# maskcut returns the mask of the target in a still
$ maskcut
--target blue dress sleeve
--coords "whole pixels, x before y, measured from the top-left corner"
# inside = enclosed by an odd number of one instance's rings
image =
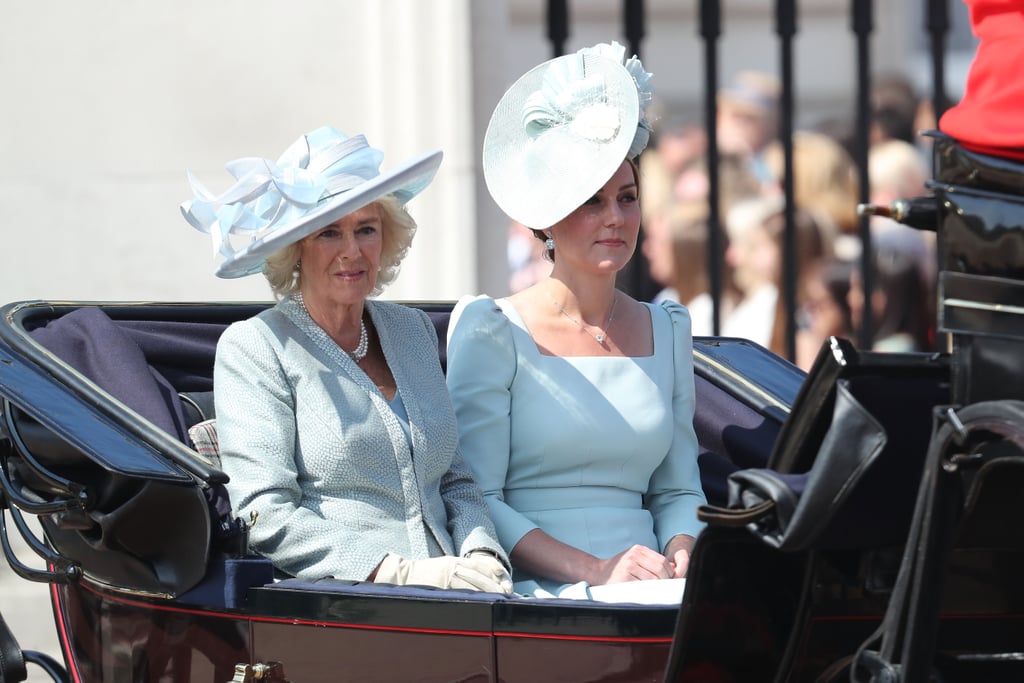
[[[456,415],[461,453],[483,492],[501,544],[509,553],[523,536],[538,526],[504,502],[504,491],[509,464],[511,440],[511,393],[517,367],[516,353],[510,322],[490,297],[463,297],[453,311],[449,327],[447,381]]]
[[[449,467],[441,479],[439,487],[448,522],[448,530],[457,554],[464,556],[473,550],[488,549],[495,551],[506,566],[510,567],[507,556],[497,540],[495,531],[480,490],[473,476],[472,471],[464,461],[458,448],[456,448]],[[426,337],[430,340],[429,348],[436,348],[438,343],[436,331],[427,314],[422,311],[416,311],[424,325]],[[423,405],[423,411],[439,409],[439,406]]]
[[[677,533],[696,537],[705,525],[697,519],[696,509],[707,501],[702,489],[697,459],[698,445],[693,423],[695,408],[695,393],[693,369],[691,325],[689,313],[685,307],[675,302],[665,301],[660,304],[668,313],[672,324],[674,375],[672,402],[674,425],[672,444],[664,460],[653,473],[645,501],[654,518],[656,535],[662,550]],[[660,313],[655,307],[651,314]]]

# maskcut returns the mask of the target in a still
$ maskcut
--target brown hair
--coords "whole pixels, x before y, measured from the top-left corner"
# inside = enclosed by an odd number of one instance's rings
[[[859,219],[856,214],[856,206],[859,201],[859,184],[856,164],[841,144],[826,134],[810,131],[796,131],[793,136],[793,187],[795,204],[805,208],[813,208],[825,214],[842,233],[855,234],[859,228]],[[784,181],[784,157],[781,143],[775,142],[765,150],[765,159],[780,184]]]
[[[637,186],[637,196],[639,202],[640,182],[640,175],[638,165],[636,159],[626,159],[632,170],[635,182]],[[533,236],[546,244],[548,237],[544,231],[548,228],[542,229],[531,229]],[[553,263],[555,260],[554,248],[545,250],[545,258]]]
[[[708,270],[708,203],[700,199],[673,203],[664,213],[671,235],[673,270],[671,285],[677,292],[679,301],[685,304],[710,289]]]

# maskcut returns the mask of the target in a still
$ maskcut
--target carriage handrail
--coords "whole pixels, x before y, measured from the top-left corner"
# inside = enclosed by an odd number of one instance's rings
[[[0,508],[0,543],[5,557],[13,572],[25,580],[41,583],[53,583],[66,584],[78,581],[82,575],[81,567],[78,563],[53,552],[39,541],[28,527],[21,513],[17,508],[6,505]],[[8,511],[22,537],[33,551],[47,563],[49,569],[36,569],[24,564],[17,556],[10,542],[6,520]]]
[[[20,487],[14,485],[13,474],[8,472],[6,461],[0,469],[0,483],[7,497],[19,508],[33,514],[47,514],[69,511],[73,509],[87,509],[89,505],[89,496],[85,487],[46,469],[31,453],[30,449],[24,441],[14,418],[14,408],[8,399],[4,398],[2,404],[6,435],[11,441],[19,456],[31,468],[35,475],[44,481],[49,487],[66,492],[67,498],[49,501],[32,500],[20,493]]]

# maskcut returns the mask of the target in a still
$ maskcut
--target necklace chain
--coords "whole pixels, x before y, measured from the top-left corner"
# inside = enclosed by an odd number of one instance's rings
[[[574,324],[590,336],[597,342],[603,345],[607,337],[607,333],[611,326],[614,318],[615,309],[618,297],[616,293],[613,293],[613,300],[608,313],[607,320],[600,333],[595,335],[579,321],[568,314],[562,306],[549,291],[549,297],[552,301],[559,309],[561,315]]]

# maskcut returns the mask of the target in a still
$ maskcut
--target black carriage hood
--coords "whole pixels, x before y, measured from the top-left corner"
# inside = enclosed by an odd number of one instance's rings
[[[216,341],[227,322],[160,321],[158,306],[142,312],[139,307],[61,306],[23,304],[6,308],[0,350],[4,355],[4,430],[9,446],[6,458],[12,493],[30,501],[42,501],[58,511],[39,516],[51,545],[64,559],[79,566],[85,577],[111,586],[155,595],[176,596],[195,586],[206,573],[208,560],[230,515],[222,473],[188,448],[187,426],[178,392],[212,389],[212,362]]]

